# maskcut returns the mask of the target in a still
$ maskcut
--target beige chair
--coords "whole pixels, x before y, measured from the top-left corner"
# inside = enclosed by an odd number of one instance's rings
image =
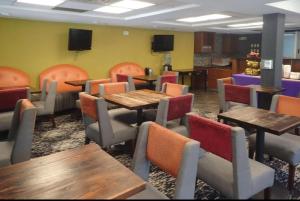
[[[265,133],[265,139],[264,152],[279,159],[288,163],[289,165],[288,188],[289,191],[292,191],[294,187],[294,179],[296,167],[300,162],[300,136],[295,135],[288,133],[279,136],[269,133]],[[280,95],[274,95],[272,101],[270,110],[273,112],[300,117],[300,98],[286,96]],[[256,135],[249,136],[249,149],[250,157],[253,157],[256,141]]]
[[[37,109],[37,115],[40,116],[45,116],[45,115],[49,116],[52,122],[53,127],[56,127],[54,116],[55,102],[56,95],[57,89],[57,83],[56,81],[52,81],[48,82],[48,81],[46,78],[43,82],[41,98],[40,101],[33,101],[32,103]]]
[[[103,148],[108,148],[112,145],[118,144],[122,142],[131,141],[135,141],[137,132],[137,127],[132,126],[127,123],[133,123],[131,122],[125,122],[117,118],[116,116],[122,116],[122,110],[116,109],[109,111],[107,109],[107,104],[103,98],[94,97],[90,95],[85,92],[82,92],[78,95],[80,96],[81,108],[83,120],[85,126],[86,140],[86,145],[92,140],[96,143]],[[127,117],[125,112],[125,120],[130,121]]]
[[[13,118],[10,130],[9,129],[8,141],[4,141],[0,142],[0,167],[25,161],[30,159],[31,155],[31,151],[33,135],[35,124],[37,110],[28,99],[20,99],[17,103],[14,111]]]
[[[199,156],[199,142],[187,138],[165,128],[153,122],[145,122],[141,126],[133,159],[133,171],[143,179],[148,182],[150,163],[155,165],[169,174],[176,178],[175,192],[174,199],[194,199],[195,185],[196,181],[197,163]],[[128,198],[131,199],[168,199],[167,197],[156,189],[149,183],[146,184],[146,189]]]
[[[233,127],[193,114],[188,114],[188,123],[190,138],[200,142],[201,146],[200,151],[201,155],[198,164],[198,178],[205,182],[228,198],[235,199],[248,199],[260,192],[264,190],[266,199],[270,199],[271,194],[270,190],[274,182],[274,170],[263,164],[248,158],[246,147],[245,133],[244,129],[237,127]]]

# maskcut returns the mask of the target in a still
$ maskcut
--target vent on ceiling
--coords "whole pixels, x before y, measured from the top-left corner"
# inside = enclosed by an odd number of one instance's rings
[[[54,10],[66,11],[71,12],[77,12],[78,13],[87,12],[88,10],[77,9],[69,8],[57,7],[51,8]]]

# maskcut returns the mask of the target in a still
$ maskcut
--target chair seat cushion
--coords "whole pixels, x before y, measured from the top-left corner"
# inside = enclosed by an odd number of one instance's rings
[[[143,117],[144,121],[154,121],[156,120],[157,110],[158,109],[146,109],[148,110],[144,110],[143,113]]]
[[[171,121],[167,122],[167,123],[166,127],[171,130],[175,131],[175,132],[180,134],[186,137],[189,137],[189,133],[187,127],[183,125],[179,125],[181,124],[179,122],[175,120],[176,121]]]
[[[86,134],[88,138],[94,141],[101,146],[104,147],[120,143],[126,141],[131,140],[136,138],[137,130],[137,128],[129,125],[122,122],[111,119],[111,124],[113,131],[114,135],[112,139],[108,142],[101,142],[100,137],[98,122],[94,123],[89,125],[86,130]],[[108,135],[110,134],[108,133],[102,133]]]
[[[0,113],[0,131],[5,131],[10,129],[12,120],[13,118],[13,113],[15,112],[11,111],[8,111],[10,112],[6,112]]]
[[[15,143],[8,141],[2,141],[4,142],[0,142],[0,167],[3,167],[11,164],[11,155],[13,147],[13,144]]]
[[[229,198],[235,198],[233,188],[233,168],[232,163],[228,161],[209,152],[205,152],[205,154],[199,159],[198,166],[198,170],[197,175],[200,180],[202,180],[214,188],[219,191],[224,195]],[[250,198],[252,196],[268,187],[272,186],[274,181],[274,170],[260,163],[250,159],[249,160],[251,176],[252,189],[249,189],[248,195],[245,195],[244,199]]]
[[[280,136],[274,135],[269,133],[265,133],[265,153],[273,156],[289,163],[289,164],[296,165],[300,162],[300,136],[298,136],[286,133]],[[256,139],[256,135],[253,135],[249,137],[249,148],[254,150],[255,149]]]
[[[48,112],[47,114],[44,108],[45,108],[45,102],[43,101],[35,101],[31,103],[37,108],[37,114],[39,115],[48,114]]]
[[[145,190],[142,191],[126,199],[137,199],[141,200],[146,199],[169,199],[169,198],[159,191],[152,186],[151,184],[147,183],[146,186]]]

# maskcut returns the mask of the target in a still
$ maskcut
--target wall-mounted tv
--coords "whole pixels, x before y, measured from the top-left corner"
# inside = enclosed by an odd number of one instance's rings
[[[172,51],[174,48],[174,35],[155,35],[153,36],[152,45],[152,51],[155,52],[159,52]]]
[[[69,50],[80,51],[87,50],[91,50],[92,34],[92,30],[74,29],[70,28],[72,29],[69,29],[69,35],[68,48]]]

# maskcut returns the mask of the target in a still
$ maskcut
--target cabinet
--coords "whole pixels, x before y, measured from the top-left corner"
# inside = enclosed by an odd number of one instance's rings
[[[237,37],[235,35],[231,34],[222,34],[222,53],[225,54],[235,54],[237,52],[237,48],[238,44],[237,41]]]
[[[194,53],[210,53],[214,51],[215,41],[215,33],[213,32],[195,32],[194,35]]]

